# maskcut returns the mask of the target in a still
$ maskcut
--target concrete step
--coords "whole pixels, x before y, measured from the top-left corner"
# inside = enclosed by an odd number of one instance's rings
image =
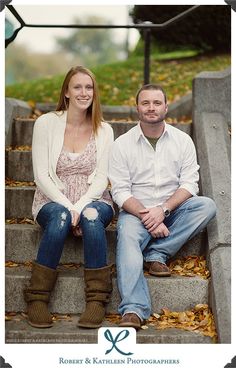
[[[39,225],[23,224],[16,224],[8,225],[7,223],[5,233],[5,259],[21,263],[35,259],[38,249],[39,242],[42,234],[42,231]],[[70,233],[66,241],[61,260],[61,263],[77,263],[84,262],[83,253],[82,237],[75,237]],[[185,244],[175,256],[175,258],[182,258],[189,255],[196,255],[200,256],[205,254],[204,243],[205,245],[205,232],[201,232],[196,236]],[[115,264],[116,242],[116,232],[115,225],[110,225],[106,230],[108,245],[108,261]]]
[[[33,129],[35,121],[35,119],[31,118],[17,118],[13,120],[12,127],[11,144],[12,146],[23,145],[31,145],[32,143],[32,139]]]
[[[184,277],[172,275],[171,277],[164,278],[147,276],[148,283],[152,301],[153,312],[160,313],[162,308],[167,308],[177,311],[192,309],[198,303],[208,304],[209,280],[198,277]],[[74,314],[81,313],[85,307],[84,292],[83,267],[81,266],[77,269],[60,269],[58,279],[54,290],[51,296],[50,309],[52,313],[57,313],[66,314],[70,313]],[[26,311],[26,305],[23,296],[23,290],[29,281],[31,273],[29,267],[23,266],[17,267],[7,267],[5,277],[5,308],[6,312],[13,311],[17,312],[22,311]],[[116,279],[114,276],[113,281],[113,291],[111,297],[111,301],[108,306],[107,313],[117,313],[117,309],[120,299],[116,283]]]
[[[21,145],[31,145],[32,141],[32,136],[33,128],[35,121],[34,119],[26,119],[18,118],[13,122],[12,133],[12,146]],[[123,134],[138,123],[133,121],[132,122],[122,121],[108,121],[111,125],[113,127],[115,139],[120,135]],[[179,123],[174,126],[184,131],[191,136],[191,129],[192,125],[188,123],[189,124],[183,123]]]
[[[53,327],[49,329],[39,329],[31,327],[27,322],[25,317],[19,314],[15,316],[12,320],[6,322],[5,333],[5,342],[11,344],[18,343],[16,344],[33,343],[79,343],[96,344],[98,341],[98,329],[85,329],[77,327],[78,315],[72,315],[67,319],[63,319],[55,321]],[[162,330],[158,330],[153,326],[149,326],[148,329],[138,331],[136,335],[136,342],[139,344],[211,344],[212,342],[211,338],[195,332],[186,331],[175,328],[170,328]],[[117,327],[117,325],[105,320],[103,323],[102,327]]]
[[[6,177],[8,177],[14,180],[21,181],[34,181],[34,178],[32,164],[32,152],[30,151],[19,151],[16,150],[12,151],[6,152],[6,170],[5,168]]]
[[[35,187],[25,186],[27,187],[6,187],[5,192],[5,214],[6,218],[23,218],[25,217],[32,218],[32,206],[33,198],[35,190]]]

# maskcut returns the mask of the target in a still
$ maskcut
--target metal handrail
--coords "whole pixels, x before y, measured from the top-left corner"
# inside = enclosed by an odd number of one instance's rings
[[[144,32],[144,84],[149,83],[150,75],[150,63],[151,41],[151,29],[162,29],[166,28],[187,16],[187,15],[201,6],[202,5],[196,5],[192,6],[188,9],[172,18],[160,24],[154,24],[150,22],[145,22],[136,24],[124,25],[102,25],[72,24],[68,25],[54,24],[31,24],[25,23],[23,19],[12,5],[5,5],[15,17],[18,21],[20,23],[20,27],[16,29],[11,37],[5,40],[5,48],[17,37],[18,33],[21,29],[25,27],[38,28],[70,28],[93,29],[121,29],[119,28],[128,29],[134,28],[137,29],[142,29]]]

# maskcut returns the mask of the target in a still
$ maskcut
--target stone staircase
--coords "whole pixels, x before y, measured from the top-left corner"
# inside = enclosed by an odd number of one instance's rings
[[[59,269],[59,277],[51,299],[50,308],[51,312],[69,317],[57,320],[51,329],[42,330],[33,328],[28,325],[24,313],[26,309],[26,305],[23,299],[23,289],[30,277],[30,268],[27,263],[35,258],[41,233],[40,227],[35,224],[7,224],[5,236],[6,241],[5,260],[17,263],[18,267],[6,267],[5,289],[6,299],[6,312],[20,312],[6,323],[6,343],[53,343],[57,342],[64,343],[95,343],[97,339],[97,330],[91,330],[81,329],[76,326],[78,315],[84,308],[83,258],[82,239],[69,236],[66,242]],[[153,311],[159,314],[162,308],[167,308],[174,311],[184,311],[192,308],[197,304],[203,304],[208,303],[209,287],[209,279],[204,279],[198,276],[190,277],[173,275],[169,278],[158,278],[147,276],[152,299]],[[175,329],[157,330],[151,326],[147,329],[139,331],[137,337],[137,343],[212,343],[211,338],[192,332]],[[6,186],[6,219],[32,218],[31,208],[35,187],[31,186],[10,187]],[[10,150],[6,154],[6,176],[15,180],[27,182],[33,182],[31,151]],[[29,118],[17,118],[13,121],[11,137],[11,143],[12,147],[24,145],[31,146],[32,132],[35,119]],[[175,257],[180,258],[189,255],[206,255],[206,237],[204,231],[186,244]],[[116,239],[115,225],[110,225],[107,230],[108,244],[108,256],[109,262],[115,263]],[[119,301],[119,295],[114,274],[112,298],[107,310],[108,313],[117,313],[117,308]],[[133,127],[136,122],[111,122],[116,137]],[[191,134],[191,124],[176,124],[179,129]],[[113,326],[111,322],[105,321],[103,326]],[[76,264],[78,267],[68,267],[71,263]]]

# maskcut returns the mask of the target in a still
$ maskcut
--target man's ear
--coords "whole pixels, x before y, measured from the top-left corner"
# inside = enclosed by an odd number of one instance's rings
[[[166,105],[165,109],[167,114],[168,111],[168,104],[166,104]]]

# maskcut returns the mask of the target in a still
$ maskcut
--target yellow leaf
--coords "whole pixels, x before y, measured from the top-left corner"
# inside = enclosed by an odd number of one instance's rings
[[[157,319],[159,319],[161,316],[159,314],[155,313],[153,313],[152,316],[153,316]]]
[[[172,269],[175,271],[182,271],[183,269],[181,266],[177,265]]]
[[[181,323],[184,322],[189,321],[189,319],[186,313],[184,312],[180,312],[178,316],[179,323],[180,321]]]
[[[195,264],[195,262],[193,261],[189,261],[191,262],[186,263],[185,267],[189,270],[194,268]]]
[[[204,309],[208,309],[208,305],[206,304],[198,304],[193,308],[197,311],[204,310]]]

